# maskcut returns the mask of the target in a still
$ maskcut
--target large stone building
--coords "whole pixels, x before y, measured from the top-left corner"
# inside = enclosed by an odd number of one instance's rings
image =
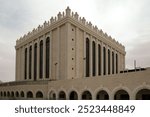
[[[125,47],[110,36],[109,36],[101,30],[91,24],[91,22],[87,22],[84,17],[82,18],[76,13],[71,12],[68,6],[65,12],[57,14],[57,17],[51,18],[49,22],[44,22],[44,24],[33,30],[16,41],[16,81],[12,82],[0,83],[0,99],[98,99],[143,99],[150,99],[150,68],[138,68],[131,70],[125,70]]]

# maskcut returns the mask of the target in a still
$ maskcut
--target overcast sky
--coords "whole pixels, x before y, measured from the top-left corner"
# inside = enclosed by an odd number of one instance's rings
[[[14,47],[17,39],[38,26],[39,24],[43,24],[44,20],[48,21],[52,16],[56,16],[59,11],[63,11],[69,6],[73,12],[78,12],[79,16],[85,17],[87,21],[91,21],[93,25],[97,25],[99,29],[101,29],[106,32],[126,47],[126,68],[133,68],[133,61],[136,60],[137,62],[137,67],[150,67],[150,9],[149,4],[150,6],[150,0],[0,0],[0,81],[15,81],[15,49]]]

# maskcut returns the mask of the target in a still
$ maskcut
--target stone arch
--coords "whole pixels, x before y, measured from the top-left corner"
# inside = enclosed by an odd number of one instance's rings
[[[113,92],[113,96],[115,100],[127,100],[131,99],[131,92],[128,88],[121,85],[120,86],[114,89]]]
[[[62,90],[60,92],[59,90],[58,96],[59,100],[66,100],[66,92]]]
[[[51,90],[48,94],[48,96],[49,94],[48,99],[52,100],[56,100],[56,92],[53,90]]]
[[[26,97],[25,96],[23,91],[21,91],[20,96],[22,98]]]
[[[93,98],[97,100],[97,94],[102,91],[106,92],[107,95],[108,93],[108,98],[111,99],[112,95],[111,97],[111,93],[109,89],[105,87],[102,86],[98,88],[94,91],[94,97]]]
[[[19,97],[19,92],[17,90],[15,93],[15,97]]]
[[[10,97],[10,93],[11,92],[7,91],[7,97]]]
[[[96,95],[96,100],[109,100],[109,93],[108,95],[107,91],[103,90],[99,90]]]
[[[30,91],[28,91],[27,94],[27,98],[33,98],[33,93]]]
[[[36,98],[43,98],[43,94],[42,91],[37,91],[36,94]]]
[[[86,90],[82,92],[82,96],[81,99],[84,100],[92,100],[92,93],[88,90]]]
[[[143,83],[142,85],[137,87],[133,92],[134,99],[140,100],[144,99],[142,100],[147,100],[145,99],[150,100],[148,94],[149,96],[150,86],[148,85],[145,84],[147,83]],[[143,96],[142,97],[142,95],[143,95]],[[147,95],[147,96],[146,97],[146,95]]]
[[[14,93],[15,92],[11,91],[11,97],[14,97]]]
[[[78,100],[78,95],[77,91],[73,90],[69,93],[69,100]]]

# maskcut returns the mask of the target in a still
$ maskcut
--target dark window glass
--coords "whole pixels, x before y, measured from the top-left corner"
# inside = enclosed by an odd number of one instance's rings
[[[89,43],[90,45],[89,40],[90,39],[86,38],[86,77],[89,77],[90,65],[90,58],[89,60],[90,56],[90,47]]]
[[[30,46],[29,51],[29,79],[31,79],[32,75],[32,70],[31,72],[32,68],[32,46]]]
[[[98,75],[101,75],[101,47],[102,46],[98,45]]]
[[[49,66],[50,52],[50,43],[49,36],[46,40],[46,78],[49,78]]]
[[[108,74],[110,74],[110,50],[108,48]]]
[[[39,71],[39,75],[41,79],[43,76],[43,41],[41,39],[40,44],[40,60]]]
[[[24,79],[27,79],[27,47],[25,50],[25,60],[24,73]]]
[[[34,80],[38,79],[37,78],[37,43],[35,43],[34,48]]]
[[[92,62],[93,66],[92,64],[93,70],[93,76],[97,75],[96,74],[96,59],[95,61],[96,57],[95,58],[96,54],[96,50],[95,43],[93,40],[92,45]]]
[[[114,52],[112,52],[112,74],[114,74]]]
[[[103,47],[103,75],[106,75],[106,49],[107,48]]]

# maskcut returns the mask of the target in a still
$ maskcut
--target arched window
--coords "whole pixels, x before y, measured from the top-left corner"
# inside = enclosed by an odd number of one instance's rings
[[[24,63],[25,61],[24,65],[25,63],[24,70],[24,79],[27,79],[27,47],[25,50],[25,55],[24,53],[25,57],[24,55],[25,59],[24,57],[25,60]]]
[[[96,48],[94,40],[92,43],[92,62],[93,72],[93,76],[97,75],[96,74],[96,56],[95,58],[96,54]]]
[[[31,79],[32,75],[32,70],[31,72],[32,68],[32,46],[30,46],[29,51],[29,79]]]
[[[106,75],[106,49],[107,48],[103,47],[103,75]]]
[[[40,43],[40,57],[39,70],[39,74],[40,78],[43,78],[43,40],[41,40]]]
[[[66,100],[66,95],[64,91],[60,91],[59,94],[59,100]]]
[[[6,97],[6,92],[4,92],[4,97]]]
[[[56,100],[56,95],[54,91],[51,91],[49,94],[49,99],[52,100]]]
[[[118,73],[118,54],[116,54],[116,73]]]
[[[78,94],[74,91],[73,90],[70,94],[69,99],[72,100],[78,100]]]
[[[24,93],[25,92],[21,91],[20,95],[23,99],[24,95]]]
[[[10,92],[8,90],[7,95],[7,97],[10,97]]]
[[[108,74],[110,74],[110,50],[108,48]]]
[[[15,94],[16,97],[19,97],[19,93],[18,90]]]
[[[150,100],[150,90],[148,89],[141,89],[141,90],[137,92],[136,96],[136,100]]]
[[[37,78],[37,43],[35,43],[34,46],[34,80],[38,79]]]
[[[14,97],[14,92],[12,90],[11,95],[11,97]]]
[[[39,90],[36,94],[36,98],[43,98],[43,93],[40,91]]]
[[[98,100],[109,100],[109,96],[107,92],[103,90],[102,90],[98,92],[96,98]]]
[[[82,94],[82,100],[92,100],[92,96],[90,92],[88,91],[84,91]]]
[[[112,74],[114,74],[114,52],[112,52]]]
[[[86,38],[86,77],[89,77],[90,71],[90,43],[88,38]]]
[[[27,98],[33,98],[33,93],[30,91],[28,91],[27,94]]]
[[[101,75],[101,47],[99,43],[98,46],[98,75]]]
[[[49,36],[46,40],[46,78],[49,78],[49,66],[50,52],[50,41]]]
[[[129,100],[130,98],[130,97],[127,91],[123,90],[120,90],[116,92],[114,98],[116,100]]]

